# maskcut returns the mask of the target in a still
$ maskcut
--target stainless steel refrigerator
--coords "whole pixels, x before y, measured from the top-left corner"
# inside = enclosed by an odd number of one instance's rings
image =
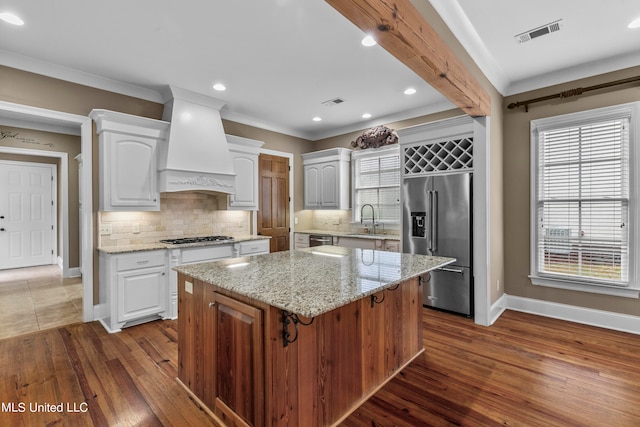
[[[423,305],[473,317],[472,210],[472,173],[458,173],[453,174],[423,177],[405,177],[402,184],[403,224],[403,252],[456,258],[455,262],[431,273],[431,277],[424,289]]]

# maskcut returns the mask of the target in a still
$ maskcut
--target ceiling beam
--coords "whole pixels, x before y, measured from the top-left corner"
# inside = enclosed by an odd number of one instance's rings
[[[470,116],[490,116],[490,97],[474,77],[409,0],[325,0],[334,8],[358,27],[375,38],[378,44],[411,69],[444,96]]]

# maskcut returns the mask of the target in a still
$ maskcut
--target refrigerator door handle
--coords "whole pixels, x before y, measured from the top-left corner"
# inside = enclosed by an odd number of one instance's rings
[[[436,252],[438,249],[438,191],[432,191],[431,214],[431,237],[432,241],[431,245],[432,247],[432,251]]]
[[[433,250],[433,193],[432,189],[427,191],[428,201],[428,218],[429,222],[428,227],[428,234],[429,238],[428,243],[428,249],[431,253]]]

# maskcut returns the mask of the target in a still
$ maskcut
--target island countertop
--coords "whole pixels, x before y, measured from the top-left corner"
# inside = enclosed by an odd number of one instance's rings
[[[311,318],[358,300],[455,261],[451,258],[331,246],[327,245],[299,250],[281,252],[173,267],[178,272],[202,281],[304,317]]]

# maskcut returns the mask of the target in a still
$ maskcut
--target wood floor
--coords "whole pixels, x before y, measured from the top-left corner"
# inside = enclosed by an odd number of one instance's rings
[[[423,319],[426,352],[347,419],[344,426],[583,426],[640,426],[640,336],[611,331],[515,312],[508,311],[490,328],[481,327],[464,318],[425,309]],[[175,321],[158,321],[125,329],[118,334],[107,334],[99,323],[78,324],[0,340],[0,365],[2,369],[0,426],[207,426],[213,423],[177,383],[177,334]]]

